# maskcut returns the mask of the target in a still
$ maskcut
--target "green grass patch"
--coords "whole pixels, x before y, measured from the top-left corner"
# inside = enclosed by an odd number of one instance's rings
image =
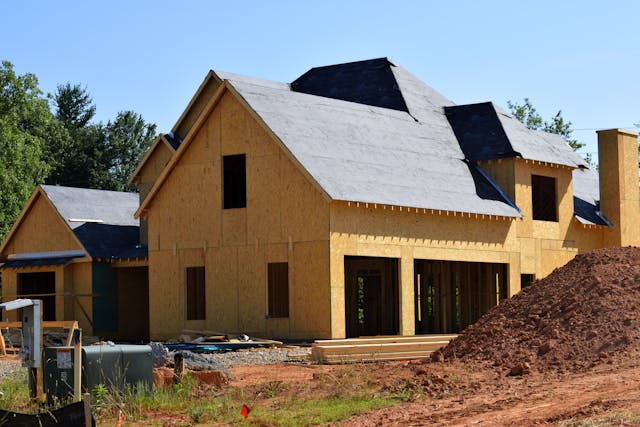
[[[12,374],[3,378],[0,384],[0,390],[3,394],[0,398],[0,408],[11,411],[17,412],[30,413],[37,410],[37,405],[32,404],[29,397],[28,382],[27,372],[26,368],[21,368]]]
[[[332,398],[300,402],[292,401],[283,407],[275,408],[267,408],[259,407],[249,416],[278,426],[293,426],[313,425],[339,421],[366,411],[379,409],[397,404],[402,401],[396,397],[363,396],[347,398]]]
[[[120,410],[124,413],[128,424],[139,426],[165,425],[167,420],[174,426],[201,425],[224,423],[247,425],[258,423],[279,426],[300,426],[335,422],[369,410],[374,410],[395,405],[405,400],[402,393],[376,394],[368,385],[368,377],[358,377],[348,369],[319,378],[320,383],[330,391],[313,396],[312,400],[301,400],[290,382],[271,381],[252,387],[227,387],[221,390],[199,385],[188,375],[182,383],[163,389],[147,390],[143,387],[131,388],[124,391],[115,391],[99,384],[91,390],[91,403],[99,425],[114,425]],[[4,394],[0,399],[0,408],[18,412],[33,413],[38,411],[38,406],[29,401],[26,370],[18,370],[15,374],[3,380],[1,388]],[[252,410],[246,422],[240,415],[242,404],[248,405]],[[352,381],[344,381],[347,377]]]

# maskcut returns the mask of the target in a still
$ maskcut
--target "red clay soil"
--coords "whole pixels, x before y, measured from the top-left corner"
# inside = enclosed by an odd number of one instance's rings
[[[575,372],[584,371],[601,364],[615,365],[631,357],[640,349],[640,249],[628,247],[600,249],[576,256],[573,260],[547,277],[534,283],[509,300],[498,305],[444,348],[434,354],[433,360],[459,360],[472,363],[488,364],[507,371],[510,375],[520,375],[532,372]]]

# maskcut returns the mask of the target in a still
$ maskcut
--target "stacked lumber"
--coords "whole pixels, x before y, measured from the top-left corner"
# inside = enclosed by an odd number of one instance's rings
[[[325,340],[316,340],[312,346],[312,358],[321,363],[336,363],[395,360],[427,358],[435,351],[448,344],[457,335],[418,335],[412,336],[368,337],[347,339]]]

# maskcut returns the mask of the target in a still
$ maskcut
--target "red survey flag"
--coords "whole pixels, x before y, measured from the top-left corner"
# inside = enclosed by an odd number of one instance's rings
[[[242,417],[246,419],[248,416],[250,412],[250,408],[244,404],[243,403],[240,413]]]

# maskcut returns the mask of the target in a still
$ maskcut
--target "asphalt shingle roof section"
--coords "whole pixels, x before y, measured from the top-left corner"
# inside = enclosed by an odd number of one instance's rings
[[[216,73],[226,79],[280,139],[286,147],[331,198],[337,200],[513,217],[520,217],[519,212],[505,201],[484,199],[478,195],[472,174],[464,161],[464,156],[442,109],[434,107],[441,99],[433,100],[431,104],[422,105],[419,122],[407,112],[291,91],[287,84],[264,84],[259,79]]]

